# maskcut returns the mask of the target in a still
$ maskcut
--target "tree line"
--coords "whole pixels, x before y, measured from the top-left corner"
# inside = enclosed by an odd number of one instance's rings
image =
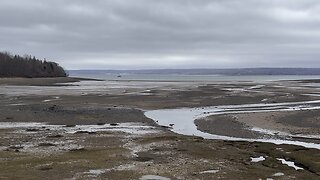
[[[0,52],[0,77],[25,77],[29,78],[40,77],[64,77],[68,76],[67,72],[60,66],[57,63],[44,60],[41,60],[31,56],[27,55],[23,56],[15,55],[5,52]]]

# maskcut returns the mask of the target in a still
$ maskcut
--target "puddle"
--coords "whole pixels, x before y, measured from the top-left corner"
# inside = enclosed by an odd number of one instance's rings
[[[170,180],[170,178],[160,176],[156,175],[145,175],[141,177],[140,180]]]
[[[190,108],[168,109],[154,110],[145,112],[145,116],[152,119],[160,125],[165,126],[171,127],[171,130],[176,133],[185,135],[198,136],[209,139],[229,140],[236,141],[247,141],[268,142],[276,144],[289,144],[303,146],[309,148],[315,148],[320,149],[320,144],[311,143],[296,141],[277,139],[274,137],[276,139],[253,139],[224,136],[206,133],[198,130],[194,123],[194,120],[206,117],[212,115],[235,114],[243,113],[262,112],[292,111],[318,109],[320,109],[320,99],[315,101],[293,102],[284,103],[258,104],[232,105],[222,106],[213,106],[198,108]],[[264,133],[275,133],[270,131]],[[261,131],[264,129],[255,129]]]
[[[119,171],[124,171],[131,170],[137,166],[134,164],[123,164],[125,165],[120,165],[117,167],[112,169]]]
[[[282,176],[284,176],[284,173],[280,172],[276,173],[271,176],[277,177]]]
[[[309,96],[320,97],[320,94],[302,94],[300,95]]]
[[[96,170],[88,170],[90,171],[86,173],[91,174],[98,176],[104,173],[106,173],[106,170],[102,169],[98,169]]]
[[[205,174],[209,173],[210,174],[214,174],[219,172],[219,170],[209,170],[205,171],[199,172],[199,174]]]
[[[26,128],[39,127],[39,128],[47,125],[44,123],[27,122],[0,122],[0,129],[5,129],[20,128]]]
[[[48,102],[55,101],[61,98],[57,96],[52,99],[48,99],[41,101],[44,102]]]
[[[256,89],[261,89],[261,88],[266,86],[264,85],[255,85],[257,86],[253,86],[248,88],[249,90]]]
[[[9,104],[9,106],[23,106],[27,104],[24,103],[17,103],[13,104]]]
[[[276,159],[282,162],[282,164],[284,164],[295,169],[296,170],[303,170],[303,168],[296,166],[294,162],[290,161],[285,161],[287,160],[280,158],[278,158]]]
[[[255,163],[260,162],[265,160],[265,157],[261,156],[256,158],[254,157],[250,157],[251,161],[251,162]]]

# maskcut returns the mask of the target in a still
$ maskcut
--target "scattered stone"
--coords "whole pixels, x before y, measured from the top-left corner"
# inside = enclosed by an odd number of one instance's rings
[[[82,147],[78,148],[69,149],[70,152],[85,151],[86,149]]]
[[[171,127],[162,125],[161,127],[160,125],[160,127],[168,129],[168,128],[172,128]]]
[[[97,125],[104,125],[106,124],[102,122],[98,122],[100,123],[97,123]]]
[[[170,127],[171,125],[171,127],[175,125],[173,124],[169,124]]]
[[[23,149],[23,146],[11,146],[8,148],[16,150],[21,149]]]
[[[45,147],[56,146],[56,144],[50,143],[39,143],[38,146],[41,147]]]
[[[77,125],[73,125],[69,124],[70,125],[65,125],[65,127],[75,127]]]
[[[193,137],[193,141],[196,142],[201,142],[205,139],[202,137]]]
[[[77,131],[73,134],[96,134],[96,132],[88,131]]]
[[[39,129],[33,128],[29,128],[25,130],[28,132],[37,132],[41,130]]]
[[[153,160],[153,158],[148,156],[139,156],[135,158],[135,160],[141,162],[145,162]]]
[[[118,123],[110,123],[110,126],[118,126]]]
[[[55,135],[50,135],[46,137],[48,138],[62,138],[63,136],[59,134]]]
[[[186,152],[187,150],[188,149],[177,148],[177,151],[182,152]]]
[[[57,105],[54,105],[50,107],[47,109],[50,111],[55,111],[57,107]]]
[[[43,171],[47,171],[53,169],[52,167],[48,166],[42,166],[44,167],[40,167],[39,170]]]

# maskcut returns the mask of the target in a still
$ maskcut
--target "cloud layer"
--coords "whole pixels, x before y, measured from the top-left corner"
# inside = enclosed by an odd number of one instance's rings
[[[49,1],[37,0],[1,0],[0,5],[0,50],[22,54],[26,53],[57,61],[62,65],[70,69],[86,69],[90,68],[99,69],[130,69],[153,68],[219,68],[242,67],[320,67],[320,2],[316,0],[209,0],[99,0],[92,1],[82,0],[53,0]]]

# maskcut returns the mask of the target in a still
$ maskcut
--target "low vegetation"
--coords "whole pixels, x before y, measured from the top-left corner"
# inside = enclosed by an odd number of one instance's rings
[[[27,55],[23,57],[18,55],[12,55],[8,53],[2,52],[0,52],[0,77],[25,77],[29,78],[42,77],[66,77],[67,75],[66,71],[60,66],[57,63],[44,60],[40,60],[34,57],[29,56]]]

